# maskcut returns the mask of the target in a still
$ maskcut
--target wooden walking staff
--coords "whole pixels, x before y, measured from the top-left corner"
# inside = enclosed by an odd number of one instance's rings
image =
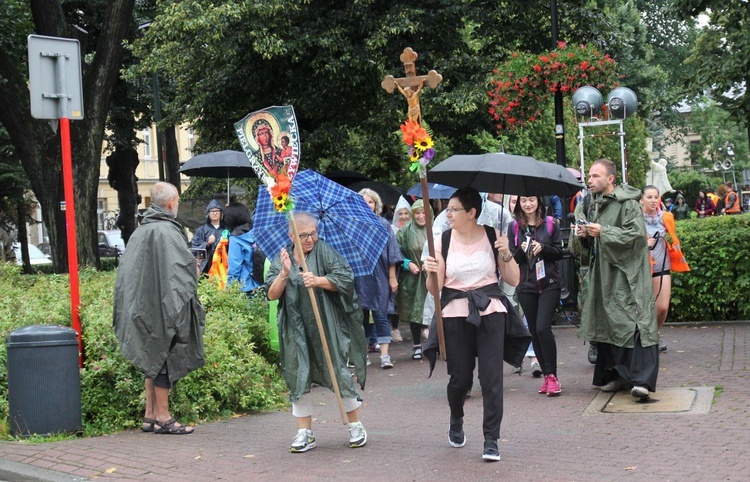
[[[393,93],[397,89],[406,99],[408,103],[408,110],[407,119],[421,127],[422,120],[419,96],[425,84],[434,90],[442,80],[442,76],[434,70],[430,70],[427,75],[416,76],[416,69],[415,65],[418,55],[412,48],[406,47],[399,58],[404,65],[405,77],[395,79],[391,74],[385,77],[380,85],[389,93]],[[444,336],[443,321],[438,298],[435,311],[439,349],[442,359],[447,360]],[[419,172],[422,195],[425,207],[430,207],[426,167],[420,163]],[[432,216],[426,216],[426,223],[428,250],[431,257],[435,257],[432,223]]]
[[[321,341],[325,358],[335,395],[342,419],[344,425],[348,424],[348,417],[344,407],[339,388],[338,381],[330,353],[320,312],[318,307],[316,295],[313,287],[307,287]],[[301,242],[296,224],[295,224],[293,211],[288,211],[287,215],[294,237],[294,249],[296,257],[301,261],[301,266],[305,273],[309,271],[307,266],[306,259],[303,252]]]

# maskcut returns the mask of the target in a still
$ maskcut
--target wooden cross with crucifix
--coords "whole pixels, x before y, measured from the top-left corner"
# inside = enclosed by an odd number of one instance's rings
[[[391,75],[386,76],[380,84],[388,93],[393,93],[396,88],[407,99],[408,105],[407,120],[421,126],[421,111],[419,103],[419,95],[426,84],[434,90],[442,80],[442,76],[434,70],[430,70],[427,75],[417,76],[415,63],[419,55],[411,48],[407,46],[399,58],[404,65],[405,77],[401,78],[395,78]],[[436,329],[440,354],[444,361],[447,358],[441,309],[435,311]],[[419,170],[422,193],[425,209],[430,205],[426,169],[424,165],[420,165]],[[432,217],[427,215],[425,227],[427,232],[427,243],[430,256],[435,257],[432,223]]]
[[[389,93],[393,93],[396,88],[407,99],[408,105],[408,109],[407,118],[421,126],[421,111],[419,103],[419,96],[425,84],[434,89],[442,80],[442,76],[434,70],[430,70],[427,75],[416,76],[416,71],[415,62],[419,56],[412,48],[406,47],[399,58],[404,65],[406,77],[400,78],[395,78],[391,75],[386,76],[380,85]]]

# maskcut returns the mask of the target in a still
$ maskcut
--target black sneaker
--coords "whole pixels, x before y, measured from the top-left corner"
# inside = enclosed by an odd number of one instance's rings
[[[459,448],[464,446],[466,442],[466,438],[462,427],[463,423],[463,418],[456,418],[450,417],[449,434],[449,440],[450,444],[454,447]]]
[[[497,442],[494,440],[485,440],[484,445],[484,449],[482,459],[490,461],[497,461],[501,460],[501,457],[498,448]]]
[[[590,364],[596,364],[598,356],[598,350],[596,344],[594,343],[589,342],[589,346],[588,353],[587,357]]]

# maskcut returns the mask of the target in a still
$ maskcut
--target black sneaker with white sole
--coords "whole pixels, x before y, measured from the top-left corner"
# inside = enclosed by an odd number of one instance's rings
[[[451,417],[449,427],[449,440],[450,444],[454,447],[459,448],[464,446],[466,442],[466,438],[463,429],[463,418],[455,418]]]
[[[501,458],[496,440],[485,440],[484,445],[484,449],[482,459],[490,461],[497,461],[501,460]]]

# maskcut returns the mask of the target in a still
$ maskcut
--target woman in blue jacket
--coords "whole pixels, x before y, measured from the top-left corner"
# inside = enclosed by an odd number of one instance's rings
[[[240,289],[249,296],[252,291],[262,285],[256,279],[262,279],[262,273],[254,273],[253,257],[255,248],[255,242],[252,229],[252,221],[248,210],[241,202],[231,202],[224,211],[224,222],[230,233],[229,239],[227,280],[229,285],[236,280],[240,285]]]

